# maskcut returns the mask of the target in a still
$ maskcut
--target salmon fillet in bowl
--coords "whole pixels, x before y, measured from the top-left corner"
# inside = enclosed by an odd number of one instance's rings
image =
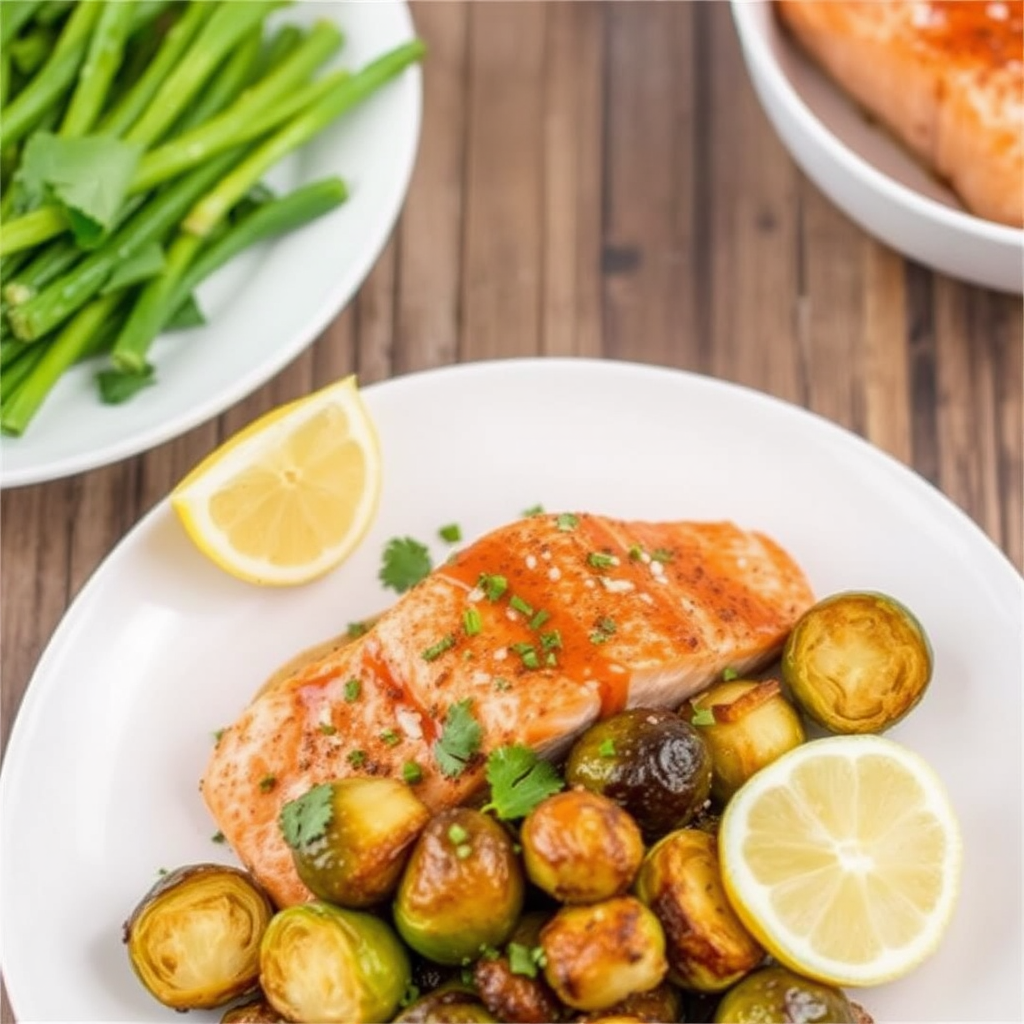
[[[1024,282],[1024,64],[1013,36],[1022,2],[963,2],[959,0],[874,0],[870,2],[795,0],[731,0],[734,21],[752,84],[770,121],[797,164],[831,201],[865,230],[913,261],[973,284],[1019,294]]]

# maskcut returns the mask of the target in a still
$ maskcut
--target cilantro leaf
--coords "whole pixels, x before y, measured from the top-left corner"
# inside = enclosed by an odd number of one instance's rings
[[[147,365],[144,371],[139,373],[123,371],[116,369],[108,369],[100,371],[96,374],[96,378],[102,402],[106,404],[119,404],[133,397],[137,392],[145,387],[156,383],[155,370],[151,365]]]
[[[493,810],[500,819],[506,820],[524,817],[541,801],[564,788],[564,783],[553,766],[549,763],[540,759],[530,748],[523,745],[516,744],[499,747],[489,755],[486,768],[486,776],[491,788],[491,799],[483,810]]]
[[[207,320],[194,294],[190,294],[164,324],[162,329],[168,331],[186,329],[206,324]]]
[[[333,787],[328,782],[313,787],[301,797],[286,803],[279,814],[279,824],[286,842],[293,849],[297,850],[324,835],[326,829],[333,817]]]
[[[433,567],[431,557],[426,546],[409,537],[391,539],[384,550],[382,566],[379,572],[379,578],[383,585],[401,594],[429,575]]]
[[[472,714],[472,697],[451,705],[449,709],[441,736],[434,744],[433,749],[435,758],[442,773],[449,778],[458,777],[466,768],[470,760],[479,749],[482,738],[483,730]]]
[[[94,248],[105,239],[122,209],[126,194],[143,150],[143,146],[109,136],[97,135],[62,137],[50,132],[35,132],[26,144],[17,179],[31,205],[53,202],[62,207],[67,216],[76,240],[83,248]]]

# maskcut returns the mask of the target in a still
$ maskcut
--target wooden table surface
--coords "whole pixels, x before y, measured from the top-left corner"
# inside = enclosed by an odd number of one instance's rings
[[[134,523],[203,455],[266,409],[355,370],[362,383],[449,363],[515,355],[599,356],[676,366],[749,385],[811,409],[855,431],[917,470],[976,520],[1019,569],[1024,561],[1022,526],[1022,311],[1020,299],[961,284],[906,261],[850,223],[796,168],[767,122],[748,83],[726,3],[622,2],[473,3],[425,2],[413,6],[418,29],[431,48],[425,71],[425,116],[416,172],[404,211],[390,243],[356,297],[315,344],[268,384],[217,419],[144,455],[72,478],[3,492],[0,660],[3,742],[42,649],[83,583]]]

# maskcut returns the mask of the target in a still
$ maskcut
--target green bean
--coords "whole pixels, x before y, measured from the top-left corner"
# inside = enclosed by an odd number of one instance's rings
[[[5,0],[0,6],[0,47],[4,47],[16,37],[23,26],[31,20],[42,6],[42,0]]]

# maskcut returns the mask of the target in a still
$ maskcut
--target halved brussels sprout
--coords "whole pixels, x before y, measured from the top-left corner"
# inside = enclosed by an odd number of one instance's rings
[[[497,1021],[471,989],[457,983],[450,983],[429,992],[414,1001],[393,1019],[394,1024],[490,1024]]]
[[[225,1012],[221,1019],[220,1024],[285,1024],[285,1020],[266,1000],[263,996],[259,995],[255,998],[238,1005]]]
[[[855,1024],[857,1019],[849,1000],[841,990],[802,977],[782,967],[770,966],[750,974],[723,996],[714,1018],[715,1024],[763,1024],[769,1022],[780,1024]]]
[[[319,901],[290,907],[276,914],[265,932],[260,951],[260,982],[269,1003],[289,1021],[357,1024],[391,1019],[411,981],[409,957],[391,927],[383,920],[368,913],[345,909]]]
[[[476,958],[482,947],[497,946],[506,940],[514,928],[522,910],[525,886],[522,869],[508,831],[491,817],[475,809],[460,807],[443,811],[434,816],[420,834],[405,869],[394,902],[394,921],[404,940],[419,954],[443,964],[457,964]]]
[[[668,967],[665,957],[665,939],[661,926],[653,913],[638,900],[630,896],[621,896],[593,904],[564,907],[556,913],[540,932],[545,978],[562,1002],[573,1008],[590,1011],[610,1008],[634,993],[647,991],[658,986],[665,977]]]
[[[655,914],[664,929],[670,980],[690,990],[714,992],[723,990],[761,963],[765,954],[737,917],[729,904],[722,885],[715,837],[703,830],[685,829],[666,835],[647,854],[638,874],[635,889],[637,895]]]
[[[503,951],[496,955],[484,955],[477,962],[474,969],[474,981],[481,1000],[495,1017],[509,1024],[549,1024],[562,1020],[564,1009],[547,983],[538,962],[537,952],[540,948],[540,931],[551,915],[540,910],[524,914]]]
[[[368,907],[385,899],[394,892],[414,841],[431,815],[405,782],[385,777],[351,777],[315,786],[299,799],[285,804],[279,817],[283,834],[291,849],[298,875],[314,895],[324,900],[352,908]]]
[[[875,592],[844,592],[826,598],[804,613],[787,639],[782,658],[783,677],[798,705],[818,723],[834,733],[878,733],[888,728],[908,714],[923,697],[932,675],[932,649],[923,628],[911,611],[893,597]]]
[[[646,840],[651,841],[688,823],[704,805],[710,793],[712,770],[711,757],[701,735],[677,714],[659,709],[635,708],[612,716],[593,725],[576,742],[570,752],[565,773],[568,786],[580,786],[608,797],[624,808],[638,824]]]
[[[177,1010],[218,1007],[256,988],[259,977],[259,944],[274,912],[268,897],[248,874],[229,865],[199,864],[181,867],[160,879],[139,902],[124,927],[124,938],[132,967],[146,988],[160,1002]]]
[[[712,795],[723,804],[756,772],[805,740],[805,732],[799,715],[782,694],[780,684],[775,679],[762,682],[736,680],[718,684],[688,702],[684,713],[699,730],[710,751],[712,760]],[[713,721],[704,721],[710,715]]]
[[[540,888],[564,903],[594,902],[621,894],[629,888],[644,855],[643,841],[639,828],[627,812],[611,799],[584,789],[576,789],[545,798],[526,818],[520,831],[524,863],[528,877]]]

